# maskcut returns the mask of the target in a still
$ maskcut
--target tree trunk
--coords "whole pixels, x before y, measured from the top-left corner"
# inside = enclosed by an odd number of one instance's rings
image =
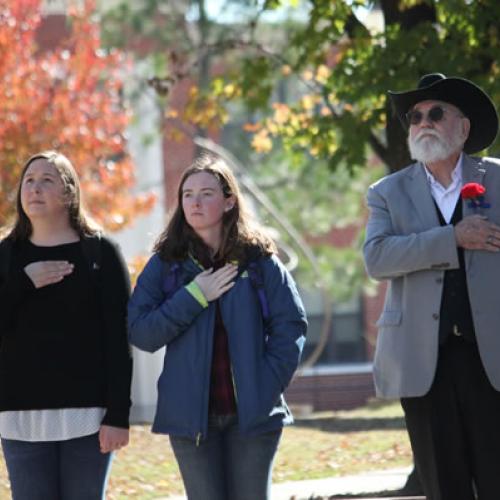
[[[381,0],[380,4],[381,6],[386,27],[395,24],[400,25],[402,29],[409,30],[423,22],[435,22],[436,18],[435,6],[423,0],[409,8],[404,8],[401,6],[402,0]],[[395,114],[388,97],[386,108],[387,123],[386,126],[387,150],[384,160],[390,172],[394,172],[403,168],[408,165],[411,161],[406,143],[407,132],[403,127],[399,119]],[[421,69],[423,75],[426,71]],[[393,68],[396,72],[399,68]]]

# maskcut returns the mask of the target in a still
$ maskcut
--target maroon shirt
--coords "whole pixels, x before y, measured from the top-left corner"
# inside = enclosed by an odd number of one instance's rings
[[[212,363],[210,385],[209,408],[209,414],[214,415],[228,415],[236,413],[236,399],[232,373],[230,356],[227,332],[224,325],[220,309],[219,300],[215,301],[216,310],[214,327],[213,346]],[[215,270],[221,268],[226,263],[222,261],[211,262],[206,258],[200,260],[206,268],[211,267]]]
[[[214,331],[214,338],[210,387],[209,413],[216,415],[228,415],[236,413],[236,402],[233,381],[227,333],[223,323],[218,299],[216,305],[216,311]]]

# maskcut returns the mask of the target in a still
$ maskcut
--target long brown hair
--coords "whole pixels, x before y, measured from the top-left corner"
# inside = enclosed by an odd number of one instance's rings
[[[235,202],[232,208],[223,214],[221,243],[215,259],[244,261],[248,256],[248,252],[269,255],[277,251],[274,241],[266,234],[249,213],[235,177],[228,165],[222,159],[209,155],[201,155],[184,172],[179,183],[177,194],[177,205],[166,228],[159,237],[154,247],[154,251],[159,254],[161,259],[166,261],[186,259],[191,252],[198,259],[206,250],[206,245],[186,221],[182,205],[183,186],[187,179],[192,175],[203,172],[207,172],[215,177],[219,183],[225,198],[234,197]]]
[[[25,174],[32,163],[38,159],[44,159],[55,167],[64,185],[64,193],[67,199],[67,207],[70,226],[77,232],[80,237],[90,236],[100,232],[98,228],[85,213],[82,204],[80,183],[76,171],[68,158],[62,154],[56,151],[44,151],[31,156],[25,163],[22,170],[17,190],[16,201],[16,218],[12,228],[7,236],[14,240],[24,240],[29,239],[33,230],[32,225],[22,206],[21,199],[21,190]]]

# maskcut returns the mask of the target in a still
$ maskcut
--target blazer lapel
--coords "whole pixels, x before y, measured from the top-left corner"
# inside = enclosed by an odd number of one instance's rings
[[[426,168],[420,163],[416,163],[408,174],[409,181],[408,184],[408,192],[416,211],[418,217],[424,229],[429,229],[440,224],[431,192],[424,168]]]
[[[462,174],[463,184],[474,182],[475,183],[484,184],[484,177],[486,173],[486,167],[484,163],[481,159],[475,159],[463,153],[462,162]],[[463,218],[480,212],[470,206],[466,200],[462,200],[462,208]],[[464,254],[466,269],[470,268],[475,251],[465,250]]]
[[[486,168],[484,164],[481,160],[474,159],[467,155],[463,153],[462,166],[462,174],[463,184],[474,182],[475,183],[483,184],[484,176],[486,172]],[[476,209],[472,208],[466,200],[462,200],[463,217],[477,213]]]

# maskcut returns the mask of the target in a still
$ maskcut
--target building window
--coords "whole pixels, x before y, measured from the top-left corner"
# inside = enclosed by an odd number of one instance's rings
[[[348,302],[335,304],[329,312],[331,322],[327,333],[328,337],[320,356],[314,366],[327,366],[335,364],[356,363],[367,361],[366,345],[364,336],[362,302],[361,297],[357,296]],[[319,292],[302,289],[300,292],[307,312],[309,324],[307,338],[303,355],[303,361],[307,359],[315,350],[321,341],[321,334],[324,322],[323,304]]]
[[[45,15],[66,15],[69,6],[75,4],[81,7],[84,3],[84,0],[43,0],[41,5],[42,9],[42,13]],[[97,3],[103,3],[102,1]],[[107,0],[108,2],[111,0]]]

